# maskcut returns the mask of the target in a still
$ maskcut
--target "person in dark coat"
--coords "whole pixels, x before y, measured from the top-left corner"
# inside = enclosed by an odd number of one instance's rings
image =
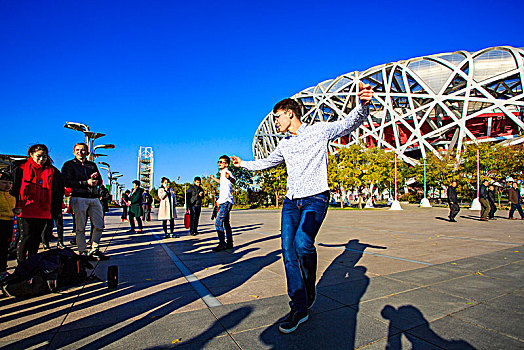
[[[488,180],[483,180],[481,187],[480,185],[479,196],[479,200],[481,204],[480,221],[488,221],[488,216],[491,208],[488,199],[488,184],[489,184]]]
[[[496,218],[494,216],[495,212],[497,211],[497,207],[495,198],[494,185],[489,185],[488,190],[488,201],[490,206],[490,210],[488,215],[488,219],[491,220],[496,220]]]
[[[108,212],[109,212],[109,203],[111,196],[108,189],[104,186],[100,186],[99,189],[100,201],[102,205],[103,211],[104,214]]]
[[[130,190],[126,190],[122,195],[121,202],[121,206],[123,210],[122,213],[121,218],[122,222],[127,221],[128,221],[128,214],[129,200]]]
[[[516,219],[517,218],[513,218],[514,212],[518,211],[522,219],[524,220],[524,213],[521,205],[521,201],[520,190],[519,190],[517,182],[512,182],[512,186],[509,190],[509,201],[511,205],[510,211],[509,214],[509,219]]]
[[[144,193],[142,197],[143,215],[143,221],[151,221],[151,210],[153,202],[153,198],[149,192],[144,190]]]
[[[201,177],[194,177],[194,184],[189,187],[186,195],[186,199],[190,213],[190,235],[198,235],[198,227],[201,210],[202,199],[204,195],[204,191],[201,185]]]
[[[142,232],[143,226],[142,222],[141,217],[143,213],[142,208],[142,196],[144,190],[140,186],[140,182],[137,180],[133,180],[133,190],[129,198],[129,216],[130,228],[131,232],[135,232],[135,224],[134,219],[136,218],[138,224],[138,228],[137,232]]]
[[[460,207],[458,203],[458,199],[456,189],[457,185],[457,181],[452,181],[451,185],[448,187],[447,192],[448,201],[450,210],[449,215],[449,221],[452,222],[456,222],[455,218],[458,214],[460,210]]]

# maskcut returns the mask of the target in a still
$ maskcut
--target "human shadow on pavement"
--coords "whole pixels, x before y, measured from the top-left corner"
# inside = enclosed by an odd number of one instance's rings
[[[357,324],[357,317],[359,310],[359,304],[369,285],[369,278],[366,274],[367,268],[363,266],[356,266],[367,248],[387,249],[384,247],[361,243],[358,239],[354,239],[345,244],[318,244],[325,247],[344,247],[344,251],[336,257],[322,275],[317,284],[317,299],[310,312],[310,319],[291,334],[282,334],[278,329],[279,323],[284,319],[282,318],[263,331],[260,337],[263,343],[269,345],[271,349],[307,348],[312,349],[354,349]]]
[[[465,340],[448,340],[441,337],[432,330],[429,323],[424,317],[421,311],[412,305],[406,305],[396,308],[390,305],[386,305],[381,312],[382,317],[389,321],[388,333],[386,349],[391,350],[402,350],[402,334],[406,337],[411,344],[411,349],[415,350],[428,349],[428,343],[440,348],[450,350],[463,350],[476,349]],[[420,325],[415,327],[413,325]]]

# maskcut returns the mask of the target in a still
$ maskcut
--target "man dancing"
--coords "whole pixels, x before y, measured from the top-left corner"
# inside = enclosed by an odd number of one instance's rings
[[[291,311],[280,325],[279,330],[284,333],[291,333],[302,323],[308,320],[308,310],[314,303],[316,296],[315,284],[316,280],[317,254],[314,244],[315,238],[326,215],[329,200],[328,173],[328,141],[350,134],[365,120],[369,113],[369,104],[372,99],[373,91],[370,85],[359,82],[358,105],[343,119],[330,123],[317,123],[313,125],[302,124],[300,119],[302,115],[301,108],[298,102],[292,99],[285,99],[275,105],[273,112],[277,127],[281,133],[289,133],[280,142],[277,147],[267,158],[255,161],[243,161],[238,157],[232,156],[233,165],[251,170],[264,170],[285,162],[288,174],[286,197],[283,206],[281,218],[281,240]]]

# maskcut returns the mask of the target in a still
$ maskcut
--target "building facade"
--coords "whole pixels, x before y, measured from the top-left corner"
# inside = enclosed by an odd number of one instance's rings
[[[329,143],[330,152],[335,152],[337,148],[352,144],[359,143],[367,147],[378,147],[396,152],[399,158],[413,165],[430,151],[440,158],[442,150],[461,152],[466,143],[493,141],[522,142],[524,126],[524,97],[523,88],[524,66],[524,49],[503,46],[489,48],[473,53],[462,51],[432,55],[376,66],[362,72],[352,72],[320,83],[291,96],[303,104],[303,123],[331,122],[345,117],[355,107],[358,81],[371,84],[375,92],[368,119],[359,128],[349,135]],[[258,127],[253,142],[254,159],[266,158],[274,149],[283,135],[278,134],[271,111]]]

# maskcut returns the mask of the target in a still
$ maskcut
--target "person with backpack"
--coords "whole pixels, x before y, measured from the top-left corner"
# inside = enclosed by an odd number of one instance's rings
[[[190,235],[198,235],[198,229],[199,219],[201,212],[202,199],[204,195],[204,191],[201,185],[201,177],[194,177],[194,184],[189,187],[186,195],[187,207],[190,212]]]
[[[129,208],[129,214],[130,232],[134,233],[135,231],[135,217],[138,225],[138,229],[136,232],[142,232],[143,227],[142,218],[141,220],[142,214],[142,197],[144,190],[140,186],[140,181],[134,179],[133,184],[133,190],[129,198],[130,203]]]
[[[18,263],[25,261],[28,257],[37,253],[41,241],[42,235],[47,225],[52,225],[52,220],[57,211],[61,210],[64,191],[64,186],[60,171],[52,165],[52,160],[49,156],[48,147],[42,144],[37,144],[29,147],[28,152],[29,158],[22,164],[14,170],[14,183],[12,193],[17,199],[17,207],[20,211],[21,236],[17,249],[17,259]]]
[[[151,211],[153,202],[153,198],[149,192],[145,190],[142,197],[143,215],[143,221],[151,221]]]
[[[130,190],[126,190],[122,195],[121,202],[122,211],[121,220],[122,222],[127,221],[128,221],[128,214],[129,200]]]

